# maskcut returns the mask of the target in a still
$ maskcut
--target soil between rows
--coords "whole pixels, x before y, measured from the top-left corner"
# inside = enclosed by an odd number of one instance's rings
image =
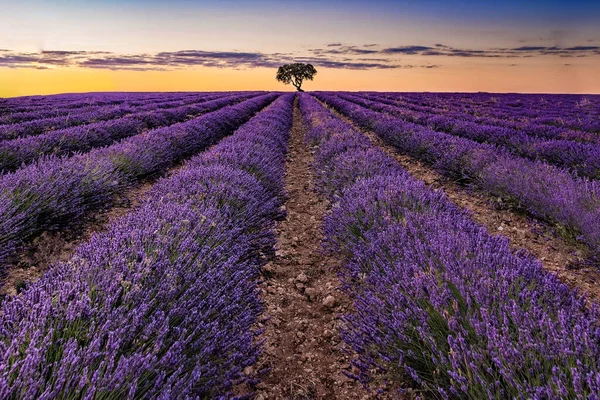
[[[341,260],[323,253],[321,245],[322,236],[321,227],[329,204],[318,196],[314,189],[314,176],[312,166],[313,155],[305,143],[301,116],[296,101],[287,161],[285,190],[288,196],[286,206],[287,218],[277,226],[278,239],[276,250],[276,259],[264,268],[265,279],[261,286],[261,295],[265,305],[263,326],[264,353],[254,371],[268,370],[257,386],[257,399],[367,399],[380,398],[369,392],[358,382],[345,376],[345,372],[354,372],[351,363],[352,356],[339,337],[340,314],[345,312],[351,307],[349,299],[338,290],[340,284],[336,271]]]

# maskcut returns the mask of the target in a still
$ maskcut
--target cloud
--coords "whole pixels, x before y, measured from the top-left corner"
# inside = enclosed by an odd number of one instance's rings
[[[377,62],[387,62],[391,61],[387,58],[377,58],[367,57],[365,58],[357,58],[356,60],[360,61]]]
[[[477,50],[467,49],[460,49],[448,48],[445,53],[441,54],[454,57],[466,57],[464,58],[473,57],[477,57],[498,58],[503,56],[494,51]],[[423,54],[426,55],[432,55],[430,54]]]
[[[574,46],[576,47],[572,47],[564,49],[564,50],[569,51],[585,51],[600,50],[600,46]]]
[[[439,43],[436,43],[434,47],[418,45],[407,45],[388,48],[381,50],[380,54],[395,55],[447,56],[450,57],[475,58],[527,58],[531,57],[551,55],[563,57],[585,57],[600,54],[600,46],[594,46],[590,45],[582,46],[565,47],[551,46],[523,46],[511,48],[499,48],[479,49],[457,48]]]
[[[433,47],[423,46],[413,45],[411,46],[403,46],[383,49],[381,52],[385,54],[407,54],[411,55],[414,54],[418,54],[425,51],[433,50]]]
[[[402,66],[377,62],[354,61],[334,60],[324,57],[295,57],[293,61],[294,62],[310,63],[317,67],[358,70],[383,69],[389,69],[402,68]]]
[[[220,51],[186,50],[148,54],[118,54],[107,52],[68,51],[58,50],[45,50],[38,53],[15,53],[9,52],[0,54],[0,67],[49,69],[56,66],[100,69],[141,71],[146,70],[162,70],[188,68],[201,66],[209,67],[243,69],[248,68],[275,68],[285,63],[296,62],[310,62],[317,66],[332,68],[362,70],[400,68],[398,64],[388,63],[389,59],[381,58],[374,60],[357,60],[346,55],[368,55],[379,51],[359,48],[355,46],[342,46],[333,48],[329,53],[322,49],[315,49],[312,56],[301,56],[290,53],[276,53],[268,54],[259,52],[237,51]]]
[[[34,67],[33,63],[37,63],[40,57],[37,54],[23,53],[21,54],[12,54],[0,55],[0,66],[12,68],[29,68]]]
[[[600,55],[600,46],[589,43],[567,47],[538,45],[480,49],[454,47],[440,43],[432,45],[404,45],[380,49],[378,44],[348,45],[340,43],[328,43],[325,48],[316,48],[294,53],[266,53],[250,51],[210,51],[193,49],[154,53],[127,54],[93,51],[44,50],[36,53],[14,52],[7,50],[0,50],[0,67],[49,69],[57,67],[73,67],[132,71],[181,69],[199,67],[207,67],[241,69],[254,68],[276,68],[283,64],[293,62],[309,62],[319,67],[357,70],[418,68],[429,69],[442,67],[439,63],[418,62],[400,63],[399,58],[407,56],[469,58],[503,58],[512,59],[551,56],[566,58],[579,58]]]
[[[264,67],[273,67],[279,64],[278,59],[282,55],[268,55],[257,52],[242,52],[230,51],[226,52],[214,51],[190,50],[184,50],[175,52],[163,52],[156,54],[155,60],[164,64],[177,67],[194,66],[202,66],[226,68],[227,67],[241,68]]]
[[[90,52],[80,51],[56,51],[42,50],[41,53],[42,55],[63,56],[77,55],[86,54],[90,54]]]
[[[335,47],[334,49],[319,49],[321,48],[313,49],[308,50],[314,54],[321,55],[327,54],[330,55],[359,55],[376,54],[381,52],[379,50],[371,49],[360,48],[357,46],[344,46],[340,45]]]
[[[511,49],[514,51],[539,51],[548,49],[548,47],[536,46],[525,46],[521,47]]]
[[[112,69],[151,70],[156,70],[158,67],[166,65],[164,61],[154,58],[156,57],[142,55],[124,56],[118,56],[108,55],[104,57],[95,57],[86,59],[77,63],[77,66],[101,69]]]

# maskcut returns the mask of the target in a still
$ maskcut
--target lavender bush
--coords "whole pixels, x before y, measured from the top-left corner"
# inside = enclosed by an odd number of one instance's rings
[[[428,163],[441,172],[457,180],[467,181],[492,194],[508,199],[516,206],[554,224],[568,236],[580,240],[589,246],[591,258],[597,258],[600,253],[600,205],[600,184],[596,181],[589,181],[574,178],[567,172],[540,162],[535,162],[520,158],[489,144],[482,144],[439,132],[367,109],[339,98],[319,93],[319,98],[364,128],[371,129],[387,143],[395,147],[399,151],[416,157]]]
[[[512,107],[504,113],[498,113],[485,106],[490,103],[490,99],[486,100],[478,98],[473,95],[446,98],[441,94],[429,94],[424,97],[413,99],[413,94],[407,99],[400,100],[396,94],[378,94],[366,94],[360,97],[398,107],[398,111],[403,110],[408,118],[416,117],[418,119],[410,122],[417,122],[422,118],[426,118],[430,115],[438,115],[442,114],[453,119],[506,128],[519,131],[535,137],[550,139],[572,140],[578,142],[600,143],[600,137],[594,133],[594,129],[586,130],[574,130],[563,125],[549,124],[544,124],[529,115],[524,115],[523,110],[529,111],[538,109],[547,102],[536,102],[529,98],[526,107],[517,109]],[[565,104],[559,104],[555,112],[559,114],[561,119],[567,117],[569,109]],[[579,119],[582,115],[581,109],[577,107],[575,116]],[[578,104],[574,100],[572,104]]]
[[[402,105],[420,111],[435,109],[439,112],[451,112],[456,111],[476,117],[482,117],[490,121],[521,125],[524,121],[528,130],[533,127],[542,135],[544,130],[548,132],[562,132],[568,135],[574,135],[578,133],[592,139],[594,135],[587,134],[600,132],[600,124],[597,117],[600,110],[600,96],[594,95],[535,95],[484,93],[480,94],[470,93],[368,93],[371,95],[402,103]],[[595,142],[599,142],[596,134]]]
[[[407,113],[406,110],[356,96],[348,95],[338,95],[342,98],[376,111],[385,112],[411,122],[423,125],[430,129],[473,140],[478,142],[494,144],[509,150],[516,155],[535,160],[540,160],[573,171],[576,175],[596,179],[600,179],[600,144],[575,142],[570,140],[560,140],[536,137],[519,130],[490,125],[488,120],[470,121],[465,121],[463,115],[455,116],[447,112],[434,114],[418,113]]]
[[[48,132],[35,136],[29,136],[18,139],[0,142],[0,171],[14,170],[46,154],[62,155],[88,151],[93,148],[108,145],[120,139],[136,135],[146,130],[166,126],[198,116],[204,113],[216,110],[225,106],[232,105],[248,98],[247,94],[238,94],[230,96],[224,96],[218,99],[180,107],[135,113],[122,118]]]
[[[213,144],[245,122],[256,112],[274,100],[279,94],[266,94],[245,101],[235,106],[229,106],[189,121],[135,136],[108,147],[97,149],[89,153],[68,158],[48,157],[15,172],[0,177],[0,272],[2,266],[24,242],[43,231],[80,223],[83,217],[91,210],[109,206],[121,190],[145,177],[162,173],[179,161],[196,153]]]
[[[451,203],[443,193],[428,189],[424,183],[413,179],[373,144],[369,148],[362,135],[328,113],[310,96],[301,94],[301,108],[310,131],[309,140],[317,144],[315,168],[323,183],[331,185],[323,190],[335,204],[325,223],[326,243],[329,250],[342,255],[345,261],[342,274],[344,289],[353,300],[354,309],[345,319],[343,338],[358,354],[359,379],[366,384],[375,379],[383,380],[392,385],[404,382],[406,377],[411,377],[426,395],[437,398],[490,398],[545,399],[550,398],[597,399],[600,392],[600,331],[597,307],[588,307],[586,300],[543,269],[539,262],[524,254],[511,252],[506,238],[488,235],[484,229],[471,221],[468,214]],[[364,158],[353,157],[358,142]],[[363,169],[362,164],[378,165],[374,170]],[[333,177],[338,184],[328,182]]]
[[[68,124],[72,117],[92,111],[97,112],[103,109],[110,109],[118,106],[122,107],[143,108],[149,110],[167,107],[175,107],[196,102],[201,99],[207,98],[211,99],[221,96],[222,94],[205,93],[197,94],[151,93],[147,94],[135,93],[100,93],[96,94],[79,94],[74,98],[64,97],[68,95],[50,95],[46,101],[39,101],[34,105],[26,106],[21,104],[29,98],[21,97],[7,100],[9,104],[4,111],[0,113],[0,121],[1,129],[17,128],[22,124],[26,125],[29,120],[32,124],[45,124],[42,129],[56,129],[54,125],[46,124],[44,120],[60,125],[67,123]],[[75,117],[74,125],[78,123]],[[94,114],[91,114],[92,119]]]
[[[0,319],[0,398],[232,398],[234,385],[247,379],[241,371],[256,361],[259,353],[254,325],[262,310],[256,284],[265,249],[272,252],[274,242],[273,221],[282,215],[279,206],[283,197],[283,167],[292,114],[293,95],[284,95],[223,142],[193,159],[175,175],[160,180],[140,208],[111,225],[108,232],[94,235],[89,242],[79,247],[70,261],[54,265],[38,282],[29,285],[22,294],[4,302]],[[243,143],[252,157],[238,153],[242,158],[233,166],[231,158],[221,159],[219,153],[230,155],[229,148]],[[279,171],[269,178],[253,171]]]

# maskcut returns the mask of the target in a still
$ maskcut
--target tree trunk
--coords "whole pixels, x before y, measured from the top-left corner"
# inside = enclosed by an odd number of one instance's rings
[[[303,92],[305,91],[298,86],[297,89],[298,92]]]

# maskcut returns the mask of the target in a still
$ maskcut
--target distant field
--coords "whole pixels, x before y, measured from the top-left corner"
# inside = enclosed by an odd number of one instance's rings
[[[0,398],[227,398],[246,395],[261,398],[389,398],[422,395],[428,398],[600,398],[600,271],[600,96],[436,93],[326,92],[299,93],[261,92],[176,93],[92,93],[0,99],[0,302]]]

